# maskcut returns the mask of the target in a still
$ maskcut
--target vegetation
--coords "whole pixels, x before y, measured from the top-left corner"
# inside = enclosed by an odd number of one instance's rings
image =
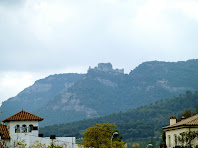
[[[188,131],[190,132],[185,132],[179,133],[181,134],[177,137],[178,141],[181,145],[181,146],[185,146],[191,148],[191,141],[195,139],[196,138],[198,138],[198,131]]]
[[[116,73],[112,71],[101,71],[92,69],[86,74],[63,74],[53,75],[37,81],[31,86],[25,89],[16,96],[2,103],[1,110],[3,113],[0,118],[4,119],[23,109],[46,119],[39,125],[41,126],[64,123],[96,117],[108,115],[112,113],[136,108],[142,105],[145,105],[169,98],[189,90],[193,91],[198,89],[198,60],[189,60],[184,62],[164,62],[154,61],[142,63],[128,74]]]
[[[16,146],[19,146],[17,147],[22,148],[26,146],[27,144],[26,145],[26,140],[20,140],[22,141],[18,141],[16,144]]]
[[[183,93],[187,90],[193,91],[198,90],[198,60],[189,60],[184,62],[161,62],[157,61],[145,62],[141,64],[136,68],[130,72],[130,74],[117,73],[113,71],[103,71],[90,69],[87,74],[65,74],[53,75],[41,80],[36,81],[34,85],[25,89],[16,96],[2,103],[1,110],[3,113],[0,118],[4,119],[23,109],[46,119],[39,124],[43,126],[70,122],[74,121],[97,117],[108,115],[112,113],[134,109],[142,105],[145,105],[166,99]],[[139,125],[132,123],[135,121],[130,121],[126,124]],[[151,113],[153,109],[150,107],[148,113]],[[145,123],[140,119],[136,119],[136,121]],[[145,126],[150,126],[147,122]],[[146,133],[150,135],[150,131]],[[141,133],[140,129],[138,133]]]
[[[110,115],[104,117],[100,117],[92,119],[87,119],[75,122],[64,124],[49,126],[40,129],[40,133],[44,133],[45,136],[49,136],[49,134],[55,134],[58,136],[74,136],[78,138],[83,137],[83,132],[89,127],[98,123],[107,123],[107,122],[116,124],[118,129],[123,135],[123,139],[128,140],[132,139],[137,140],[142,138],[155,137],[160,137],[162,132],[162,127],[169,125],[169,116],[175,116],[179,117],[187,109],[189,109],[196,113],[196,104],[198,104],[198,91],[189,94],[189,91],[187,91],[186,94],[180,94],[179,96],[168,99],[163,101],[159,101],[149,105],[139,107],[136,109],[129,110],[126,112],[122,112],[114,113]]]
[[[29,146],[29,148],[46,148],[46,145],[41,143],[40,143],[37,139],[34,143]]]
[[[37,112],[39,116],[39,114],[46,119],[41,123],[63,123],[68,122],[107,115],[116,112],[122,111],[126,111],[129,109],[134,109],[142,105],[146,105],[151,103],[160,102],[165,99],[173,97],[185,92],[187,90],[192,90],[190,91],[198,90],[198,60],[191,60],[184,62],[160,62],[156,61],[148,62],[143,63],[133,70],[132,70],[130,74],[114,74],[107,72],[89,70],[84,79],[75,82],[75,84],[67,89],[67,93],[74,94],[66,100],[68,100],[68,102],[64,104],[57,103],[63,101],[61,95],[56,97],[54,100],[49,103],[49,106],[43,108]],[[73,101],[77,99],[80,103],[72,106],[68,106],[68,103]],[[74,109],[77,106],[84,109],[79,111]],[[58,106],[58,109],[54,110],[54,106]],[[66,108],[66,110],[62,110],[62,108]],[[91,110],[88,112],[85,110]],[[62,95],[65,96],[64,92]]]
[[[27,148],[63,148],[63,146],[57,145],[53,143],[51,143],[51,145],[46,146],[46,145],[41,143],[37,140]],[[21,140],[23,141],[20,141],[16,143],[16,147],[23,148],[25,148],[27,145],[25,140]]]
[[[102,124],[96,124],[96,126],[89,127],[85,132],[83,135],[84,135],[84,139],[82,143],[82,145],[86,147],[103,148],[124,148],[124,141],[123,143],[119,137],[119,133],[118,130],[115,130],[116,126],[115,124],[104,123]]]
[[[10,98],[2,103],[0,109],[2,113],[0,117],[0,120],[3,120],[12,115],[22,110],[23,109],[34,114],[42,117],[46,119],[43,124],[47,123],[50,124],[54,124],[53,120],[50,120],[51,114],[48,109],[45,113],[46,107],[49,107],[49,104],[54,103],[53,101],[57,99],[57,96],[60,97],[60,93],[64,91],[69,86],[77,81],[79,81],[84,78],[84,74],[73,74],[67,73],[69,74],[59,74],[51,75],[43,79],[38,80],[31,86],[27,88],[26,88],[22,91],[15,97]]]

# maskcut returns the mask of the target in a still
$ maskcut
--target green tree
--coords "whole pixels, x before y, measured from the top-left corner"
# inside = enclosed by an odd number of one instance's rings
[[[162,142],[165,143],[166,141],[166,135],[164,130],[162,133]]]
[[[195,113],[198,114],[198,105],[196,105],[195,108]]]
[[[125,143],[122,141],[115,141],[112,143],[112,147],[115,148],[123,148]]]
[[[190,117],[196,114],[191,110],[188,109],[186,110],[178,117],[178,121],[181,121],[183,117],[184,119],[185,117],[185,119]]]
[[[116,126],[115,124],[105,123],[102,124],[96,124],[96,126],[89,127],[85,132],[84,135],[84,139],[82,143],[85,147],[103,148],[109,148],[113,147],[122,148],[124,147],[124,142],[120,141],[116,141],[116,139],[121,139],[117,137],[115,139],[113,133],[114,133]],[[117,133],[117,130],[116,131]]]

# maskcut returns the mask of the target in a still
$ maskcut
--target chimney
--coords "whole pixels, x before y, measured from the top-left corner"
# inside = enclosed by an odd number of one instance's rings
[[[170,125],[176,124],[176,117],[171,116],[170,119]]]

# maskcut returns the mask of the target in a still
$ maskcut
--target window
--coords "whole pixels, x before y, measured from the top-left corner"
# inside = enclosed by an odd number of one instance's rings
[[[15,128],[15,133],[20,133],[20,125],[16,125]]]
[[[29,124],[28,131],[28,132],[32,132],[33,128],[33,127],[32,123],[30,126]]]
[[[38,126],[33,126],[33,130],[38,130]]]
[[[26,125],[22,125],[22,133],[26,133],[27,131],[27,126]]]
[[[171,136],[169,134],[168,139],[168,144],[170,148],[171,146]]]

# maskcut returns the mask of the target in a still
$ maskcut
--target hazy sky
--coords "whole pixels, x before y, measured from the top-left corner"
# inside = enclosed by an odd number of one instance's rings
[[[167,61],[184,61],[189,59],[198,58],[198,0],[1,0],[0,3],[0,102],[14,96],[25,88],[33,84],[35,80],[48,76],[49,74],[73,72],[78,73],[85,73],[90,65],[92,68],[101,62],[111,62],[114,68],[124,68],[126,73],[128,73],[142,62],[154,60]]]

